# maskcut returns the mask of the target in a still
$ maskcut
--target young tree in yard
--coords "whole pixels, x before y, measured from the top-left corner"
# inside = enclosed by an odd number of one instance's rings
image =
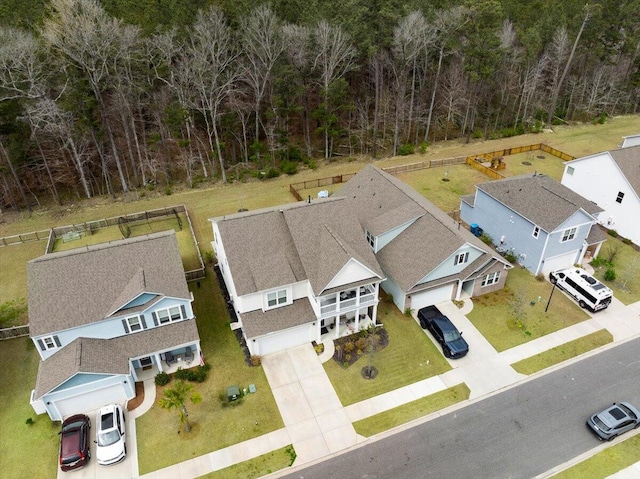
[[[165,390],[163,396],[159,401],[160,407],[169,410],[177,410],[181,424],[185,424],[185,432],[189,433],[191,429],[188,412],[186,406],[187,399],[194,404],[198,404],[202,399],[201,395],[197,392],[192,392],[193,386],[181,380],[177,380],[174,385],[174,386]]]

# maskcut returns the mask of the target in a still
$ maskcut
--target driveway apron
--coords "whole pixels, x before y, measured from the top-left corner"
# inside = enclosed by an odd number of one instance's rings
[[[357,435],[311,343],[288,350],[264,356],[262,360],[262,365],[286,428],[297,455],[295,466],[300,465],[355,445],[358,441]]]

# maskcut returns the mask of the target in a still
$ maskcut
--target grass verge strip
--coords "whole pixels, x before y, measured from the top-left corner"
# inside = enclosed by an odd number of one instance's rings
[[[595,332],[572,341],[563,344],[544,352],[512,364],[511,366],[519,373],[529,375],[565,361],[602,346],[613,342],[613,337],[606,329],[602,329]]]
[[[199,479],[234,479],[239,478],[252,479],[260,477],[285,468],[291,466],[296,456],[293,446],[289,445],[254,458],[199,477]]]
[[[640,433],[614,446],[610,447],[587,459],[553,476],[554,479],[603,479],[640,461]]]
[[[470,397],[470,391],[466,384],[462,383],[452,387],[387,411],[382,413],[377,414],[353,423],[355,429],[357,433],[363,436],[368,437],[406,423],[465,400]]]

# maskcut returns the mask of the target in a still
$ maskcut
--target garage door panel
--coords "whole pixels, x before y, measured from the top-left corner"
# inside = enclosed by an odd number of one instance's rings
[[[569,253],[551,258],[547,258],[544,263],[542,270],[545,275],[552,271],[559,269],[567,268],[572,266],[575,262],[578,252],[574,251]]]
[[[454,285],[450,284],[445,286],[414,294],[411,297],[411,309],[417,311],[422,308],[431,305],[437,304],[441,302],[447,301],[452,299]]]
[[[305,325],[297,328],[292,328],[285,331],[273,333],[262,337],[256,340],[259,346],[259,354],[264,355],[280,351],[307,343],[311,341],[310,325]]]
[[[55,404],[60,414],[64,417],[79,413],[91,411],[112,403],[121,403],[127,400],[126,393],[123,388],[122,384],[118,383],[104,388],[79,394],[68,398],[57,400]]]

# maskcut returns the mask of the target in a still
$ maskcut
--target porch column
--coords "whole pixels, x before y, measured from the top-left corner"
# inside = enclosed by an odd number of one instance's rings
[[[356,309],[355,322],[355,332],[358,332],[359,330],[359,318],[361,309],[358,307],[357,311]]]
[[[335,318],[335,337],[337,340],[340,336],[340,315],[338,314]]]
[[[456,290],[455,300],[459,300],[461,294],[463,282],[460,280],[458,280],[458,282]]]
[[[318,318],[317,320],[316,333],[316,342],[319,344],[321,340],[321,328],[322,320]]]
[[[164,372],[162,362],[162,360],[159,353],[155,353],[153,356],[160,372]]]

